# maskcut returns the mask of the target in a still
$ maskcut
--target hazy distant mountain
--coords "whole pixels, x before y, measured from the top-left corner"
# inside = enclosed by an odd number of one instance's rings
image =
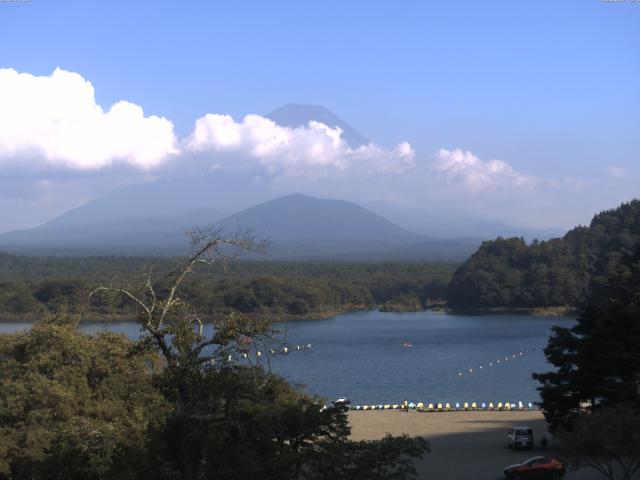
[[[559,228],[539,229],[511,225],[490,219],[470,216],[465,213],[447,211],[447,206],[443,204],[437,212],[432,209],[427,211],[412,207],[388,205],[377,203],[371,207],[387,218],[391,219],[402,227],[417,234],[439,239],[457,239],[464,241],[472,240],[479,243],[483,240],[493,239],[499,236],[505,237],[524,237],[527,242],[534,239],[545,240],[561,236],[567,231]]]
[[[415,241],[418,237],[404,230],[383,217],[353,203],[339,200],[319,199],[300,194],[294,194],[278,198],[252,207],[219,221],[215,225],[229,231],[252,228],[258,237],[269,239],[271,243],[270,252],[274,256],[313,255],[378,250],[386,250]]]
[[[33,229],[11,232],[0,235],[0,244],[5,250],[33,253],[102,254],[182,254],[189,247],[185,231],[197,225],[220,228],[229,233],[252,228],[257,238],[269,240],[268,258],[299,259],[384,260],[403,259],[462,260],[478,247],[478,242],[434,240],[408,232],[386,219],[354,203],[339,200],[319,199],[300,194],[293,194],[262,203],[220,220],[219,212],[209,209],[201,209],[189,212],[166,215],[162,217],[108,219],[101,221],[95,216],[90,221],[80,222],[87,212],[75,212]],[[86,207],[95,212],[96,206]]]
[[[221,220],[219,212],[211,209],[200,209],[189,212],[164,214],[164,216],[115,218],[109,206],[124,200],[117,197],[114,202],[104,198],[62,215],[48,223],[32,229],[10,232],[0,236],[0,245],[21,248],[102,250],[112,252],[142,251],[146,248],[153,253],[185,250],[188,244],[183,232],[197,225],[212,225],[232,233],[241,229],[252,228],[258,237],[269,239],[272,243],[269,253],[275,257],[359,253],[366,251],[380,251],[394,249],[422,239],[402,229],[391,222],[353,203],[337,200],[322,200],[299,194],[295,194],[275,199],[252,207]],[[130,210],[134,214],[144,212],[143,208],[139,204]]]
[[[323,106],[307,105],[302,105],[290,103],[266,115],[272,120],[280,126],[295,127],[305,126],[311,121],[316,121],[324,124],[332,128],[339,127],[343,132],[342,137],[352,149],[370,143],[370,140],[360,133],[347,123],[332,112]]]
[[[528,242],[535,240],[533,239],[546,240],[561,236],[567,231],[560,229],[536,229],[516,226],[494,221],[482,219],[473,219],[457,217],[442,218],[433,216],[422,216],[423,224],[422,228],[415,230],[419,233],[428,232],[430,236],[442,239],[471,239],[479,241],[495,238],[501,236],[506,238],[513,237],[522,237]]]
[[[82,211],[72,211],[70,216],[63,215],[46,224],[30,229],[14,231],[0,235],[0,246],[10,251],[22,251],[27,252],[35,250],[48,252],[65,251],[72,253],[78,250],[90,253],[162,254],[174,252],[179,249],[184,249],[187,243],[185,232],[199,225],[210,224],[224,216],[214,209],[199,209],[191,211],[155,217],[141,217],[111,218],[108,214],[104,220],[97,216],[84,221]]]
[[[137,218],[177,217],[201,209],[212,209],[219,213],[214,220],[220,219],[220,212],[230,212],[266,200],[266,192],[255,195],[237,187],[245,178],[228,173],[182,174],[154,181],[117,189],[105,195],[64,213],[48,222],[48,226],[83,225],[92,223]],[[253,191],[257,192],[260,186],[254,186]]]

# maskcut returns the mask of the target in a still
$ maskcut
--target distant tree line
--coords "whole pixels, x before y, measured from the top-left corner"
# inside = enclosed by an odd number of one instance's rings
[[[233,311],[249,314],[269,314],[287,317],[302,317],[329,316],[344,311],[370,309],[378,306],[390,311],[421,310],[430,301],[444,298],[447,285],[457,265],[449,263],[418,263],[260,262],[237,261],[226,273],[221,266],[212,268],[185,282],[183,295],[206,315],[226,314]],[[99,279],[108,278],[123,284],[136,284],[152,267],[156,289],[167,288],[167,279],[171,277],[176,260],[164,258],[92,257],[28,257],[0,254],[0,319],[36,319],[45,314],[82,314],[89,318],[97,319],[109,316],[126,316],[131,314],[130,306],[125,303],[107,305],[97,297],[89,304],[86,295]]]
[[[608,279],[614,272],[623,257],[630,254],[640,242],[640,200],[634,200],[615,209],[597,214],[588,227],[580,226],[569,231],[564,237],[547,241],[535,241],[528,245],[522,238],[501,238],[483,243],[475,254],[457,269],[447,289],[448,304],[455,308],[491,308],[495,307],[526,308],[563,306],[576,307],[584,305],[588,296],[595,300],[602,297]]]

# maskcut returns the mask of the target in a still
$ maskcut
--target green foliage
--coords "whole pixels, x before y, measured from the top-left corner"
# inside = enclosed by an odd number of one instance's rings
[[[444,298],[446,286],[457,265],[444,263],[350,263],[328,262],[307,263],[297,262],[236,262],[230,273],[215,265],[186,280],[183,286],[183,297],[206,315],[224,315],[233,311],[249,314],[268,314],[286,318],[329,316],[343,311],[367,309],[380,305],[389,310],[420,310],[431,299]],[[46,313],[82,314],[86,319],[103,319],[109,316],[131,317],[136,312],[125,301],[105,302],[96,296],[87,306],[87,294],[96,283],[106,278],[113,278],[120,285],[140,285],[148,273],[149,266],[153,264],[154,286],[158,291],[167,288],[176,265],[176,259],[162,258],[92,257],[26,257],[0,254],[0,319],[36,319]]]
[[[34,325],[28,332],[0,336],[0,478],[27,479],[63,478],[68,479],[137,478],[132,465],[140,465],[149,427],[161,425],[168,407],[164,397],[153,387],[152,366],[159,360],[155,354],[131,350],[131,344],[124,336],[108,333],[91,336],[80,333],[72,323],[57,317]]]
[[[636,409],[625,407],[610,407],[593,414],[581,414],[574,422],[571,429],[557,432],[557,436],[561,443],[565,458],[576,468],[586,466],[594,469],[610,480],[631,480],[640,468],[640,412]]]
[[[589,295],[602,297],[607,280],[614,272],[621,258],[631,253],[640,242],[640,200],[634,200],[613,210],[602,212],[594,217],[589,227],[577,227],[567,233],[564,237],[543,242],[535,241],[528,246],[522,238],[500,239],[486,242],[455,272],[447,290],[447,299],[450,306],[457,308],[491,308],[498,307],[525,308],[563,306],[577,307],[583,305]]]
[[[310,480],[330,480],[334,479],[353,480],[399,480],[416,477],[417,472],[413,463],[413,458],[421,458],[429,449],[427,442],[419,437],[412,438],[405,435],[398,437],[387,436],[377,441],[337,441],[321,442],[314,454],[310,456],[311,460],[307,465],[307,472],[303,478]]]
[[[557,367],[556,371],[533,375],[543,384],[539,388],[546,417],[553,429],[560,427],[569,428],[580,414],[582,402],[590,404],[594,410],[623,404],[634,405],[640,409],[640,246],[635,253],[622,259],[615,274],[611,277],[606,288],[597,294],[583,311],[576,325],[571,329],[555,327],[545,351],[548,361]]]
[[[409,293],[407,294],[397,294],[395,295],[381,306],[380,311],[387,311],[400,312],[409,311],[418,311],[424,309],[424,307],[419,296],[415,293]]]
[[[177,384],[181,385],[182,392],[174,399],[176,406],[163,429],[155,433],[152,451],[154,455],[149,472],[153,478],[170,479],[220,478],[227,479],[276,479],[297,478],[309,453],[315,450],[317,441],[338,438],[345,441],[349,431],[343,414],[332,414],[321,412],[317,400],[294,391],[284,380],[261,369],[236,366],[228,369],[203,368],[197,373],[191,368],[193,376],[165,372],[164,385],[170,389]],[[185,379],[190,377],[189,386],[184,384]]]
[[[46,307],[35,299],[32,288],[23,282],[4,282],[0,284],[0,304],[6,314],[18,316],[33,314],[40,314],[44,311],[46,311]]]

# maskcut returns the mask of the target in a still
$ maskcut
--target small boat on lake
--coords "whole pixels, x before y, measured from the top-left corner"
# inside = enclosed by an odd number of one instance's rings
[[[400,346],[403,348],[412,348],[413,346],[414,345],[409,342],[405,342]]]

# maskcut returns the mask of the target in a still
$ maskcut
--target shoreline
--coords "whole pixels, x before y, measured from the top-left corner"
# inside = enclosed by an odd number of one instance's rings
[[[483,307],[465,308],[445,307],[447,313],[472,316],[479,315],[492,315],[511,314],[537,317],[541,316],[548,317],[574,317],[578,315],[578,308],[567,306],[555,306],[551,307]]]
[[[501,307],[489,308],[473,308],[457,309],[439,305],[418,310],[394,309],[385,309],[380,306],[369,308],[362,306],[339,310],[330,310],[319,312],[314,312],[304,315],[264,313],[249,313],[244,315],[249,317],[272,316],[274,322],[307,321],[324,320],[351,313],[371,312],[392,313],[408,313],[431,312],[438,314],[468,316],[497,315],[518,315],[534,317],[577,317],[577,308],[571,307],[505,308]],[[67,316],[81,323],[123,323],[136,321],[134,316],[119,314],[108,316],[92,314],[80,314],[76,313],[70,314],[60,313],[60,315]],[[0,315],[0,323],[34,323],[48,316],[58,315],[54,313],[47,313],[35,314],[31,313],[23,315]],[[222,317],[232,312],[222,312],[212,315],[203,315],[202,318],[206,320]]]

